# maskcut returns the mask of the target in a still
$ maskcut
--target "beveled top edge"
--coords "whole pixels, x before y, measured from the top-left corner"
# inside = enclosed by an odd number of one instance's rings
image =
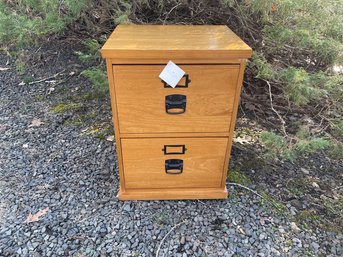
[[[210,58],[249,58],[252,53],[252,49],[225,25],[118,25],[103,46],[101,51],[104,58],[150,58],[155,58],[164,57],[168,54],[175,58]]]

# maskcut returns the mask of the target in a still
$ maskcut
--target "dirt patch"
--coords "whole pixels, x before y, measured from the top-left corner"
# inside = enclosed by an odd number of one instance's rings
[[[249,119],[243,118],[239,118],[237,126],[237,131],[244,131],[235,135],[240,137],[233,145],[231,164],[231,168],[239,171],[253,181],[253,187],[265,192],[282,202],[287,207],[293,219],[301,225],[305,227],[309,225],[315,227],[331,231],[337,231],[342,232],[343,224],[342,222],[343,218],[342,210],[343,204],[343,179],[343,164],[342,160],[329,159],[327,152],[323,151],[313,154],[300,156],[293,162],[287,161],[280,159],[267,159],[264,155],[264,150],[258,141],[258,134],[263,128]],[[248,139],[245,142],[242,138]]]

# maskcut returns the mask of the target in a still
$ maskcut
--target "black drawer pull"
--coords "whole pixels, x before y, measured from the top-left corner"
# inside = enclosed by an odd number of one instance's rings
[[[186,149],[185,145],[164,145],[164,148],[161,150],[163,151],[165,155],[176,154],[185,154]],[[171,148],[170,150],[168,149]]]
[[[175,88],[188,88],[188,84],[192,81],[189,78],[189,74],[184,74],[183,76],[185,79],[185,84],[183,85],[176,85]],[[164,88],[173,88],[170,85],[165,82],[166,81],[161,80],[161,82],[164,84]]]
[[[165,96],[165,105],[166,113],[171,114],[181,114],[185,112],[186,110],[186,97],[185,95],[177,94],[171,94],[173,95],[169,95]]]
[[[183,171],[183,160],[179,159],[167,159],[169,160],[165,160],[165,172],[168,174],[181,174]]]

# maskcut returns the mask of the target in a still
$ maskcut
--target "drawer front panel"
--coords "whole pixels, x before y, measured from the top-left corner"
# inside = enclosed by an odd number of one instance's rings
[[[142,139],[121,139],[122,153],[123,157],[124,171],[125,188],[130,189],[146,189],[169,188],[219,188],[221,185],[222,174],[224,170],[224,164],[228,138],[144,138]]]
[[[190,81],[187,88],[183,87],[172,88],[168,86],[166,87],[158,77],[164,66],[160,65],[118,65],[113,66],[116,97],[120,133],[164,133],[168,132],[172,133],[177,132],[221,132],[228,131],[231,119],[231,115],[233,108],[239,69],[239,65],[183,65],[179,66],[188,74]],[[186,77],[180,81],[179,85],[185,85]]]

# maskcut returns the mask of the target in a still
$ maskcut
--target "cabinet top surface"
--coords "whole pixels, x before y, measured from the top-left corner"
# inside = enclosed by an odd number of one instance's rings
[[[103,58],[120,59],[132,59],[136,58],[149,59],[169,58],[182,59],[204,59],[217,58],[222,59],[239,58],[244,59],[250,57],[252,52],[251,48],[225,25],[118,25],[101,49]]]

